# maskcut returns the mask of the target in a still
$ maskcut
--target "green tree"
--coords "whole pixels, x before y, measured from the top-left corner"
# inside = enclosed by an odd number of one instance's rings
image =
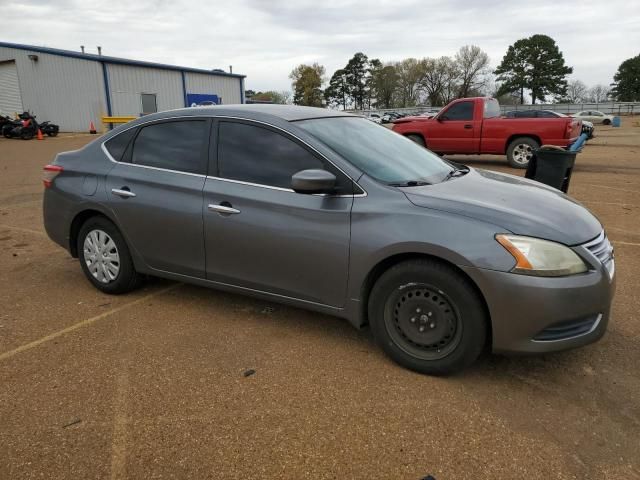
[[[614,98],[619,101],[640,101],[640,54],[624,61],[619,67],[614,77],[615,83],[611,93]]]
[[[367,89],[368,85],[367,79],[369,72],[369,61],[367,56],[359,51],[350,59],[344,69],[344,76],[347,87],[356,109],[364,109],[365,105],[365,101],[368,97],[368,93]]]
[[[315,63],[311,65],[301,64],[293,69],[289,76],[292,81],[293,95],[293,102],[297,105],[311,106],[318,107],[322,107],[323,101],[323,95],[322,86],[325,69],[322,65]]]
[[[345,73],[344,69],[338,69],[332,76],[327,87],[324,92],[325,99],[328,105],[333,106],[342,106],[343,110],[346,109],[350,101],[350,92],[345,79]]]
[[[517,41],[509,47],[501,63],[494,72],[497,76],[497,80],[502,82],[499,92],[501,94],[519,91],[522,103],[524,103],[524,89],[530,90],[533,104],[539,99],[544,100],[545,96],[550,95],[565,96],[567,89],[567,83],[566,76],[574,70],[565,65],[564,57],[553,39],[545,35],[538,34]]]
[[[394,65],[384,65],[377,59],[371,61],[370,75],[370,94],[375,100],[375,106],[379,108],[394,108],[394,97],[398,87],[398,82],[399,78]]]

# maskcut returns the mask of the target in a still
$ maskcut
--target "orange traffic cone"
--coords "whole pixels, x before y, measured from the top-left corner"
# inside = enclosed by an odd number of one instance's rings
[[[43,140],[44,138],[42,132],[40,128],[38,128],[37,135],[37,140]]]
[[[92,120],[90,123],[89,129],[89,133],[92,134],[97,134],[97,132],[94,124]]]

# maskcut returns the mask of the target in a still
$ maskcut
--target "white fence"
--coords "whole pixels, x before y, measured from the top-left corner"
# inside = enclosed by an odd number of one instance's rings
[[[602,102],[600,103],[586,103],[564,104],[547,104],[525,105],[501,105],[501,110],[503,113],[508,111],[537,110],[552,110],[556,112],[567,114],[571,114],[583,111],[596,110],[606,114],[619,115],[635,115],[640,114],[640,102]]]
[[[501,105],[501,109],[502,113],[515,110],[519,111],[526,110],[552,110],[556,112],[567,114],[571,114],[583,111],[594,110],[600,111],[607,114],[620,115],[640,115],[640,102],[603,102],[599,103],[552,104],[520,105]],[[367,116],[371,113],[375,113],[382,114],[386,112],[395,112],[409,115],[418,114],[433,110],[438,110],[443,107],[427,106],[421,106],[419,107],[397,108],[384,109],[346,110],[347,112]]]

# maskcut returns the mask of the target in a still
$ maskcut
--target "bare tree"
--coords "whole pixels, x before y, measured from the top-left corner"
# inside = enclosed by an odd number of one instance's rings
[[[610,88],[602,84],[598,84],[589,89],[587,97],[588,101],[598,103],[607,101],[610,95]]]
[[[457,63],[449,57],[444,56],[437,59],[437,67],[442,73],[442,88],[440,96],[440,100],[443,106],[444,105],[459,97],[460,87],[460,72]]]
[[[571,80],[568,84],[566,96],[565,100],[566,100],[570,103],[579,103],[584,102],[587,98],[588,91],[588,87],[582,81],[578,80]]]
[[[408,58],[394,64],[398,78],[398,91],[397,96],[401,107],[409,107],[414,106],[418,103],[420,90],[421,86],[420,81],[424,75],[424,65],[423,61],[412,58]]]
[[[458,96],[462,98],[470,96],[471,93],[480,91],[486,84],[489,71],[489,56],[480,47],[473,45],[467,45],[460,48],[455,57],[455,62],[459,77],[459,89]]]

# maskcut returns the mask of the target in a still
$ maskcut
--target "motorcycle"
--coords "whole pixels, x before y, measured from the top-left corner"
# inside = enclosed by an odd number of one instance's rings
[[[36,135],[39,127],[35,119],[35,117],[28,112],[24,112],[19,115],[19,119],[3,126],[2,133],[5,138],[21,138],[24,140],[30,140]]]
[[[8,116],[0,115],[0,133],[6,124],[7,125],[13,122],[13,120]]]
[[[54,124],[49,121],[46,121],[39,124],[42,133],[48,135],[46,136],[54,137],[58,135],[59,130],[59,126],[56,124]]]

